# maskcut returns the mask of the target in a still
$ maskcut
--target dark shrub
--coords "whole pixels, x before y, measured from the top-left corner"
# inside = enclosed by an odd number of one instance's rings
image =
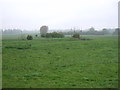
[[[34,38],[30,35],[28,35],[27,38],[27,40],[32,40]]]
[[[80,34],[76,33],[75,34],[74,33],[72,37],[75,38],[80,38]]]
[[[46,37],[46,34],[41,34],[41,37]]]
[[[38,37],[37,33],[35,36],[36,37]]]

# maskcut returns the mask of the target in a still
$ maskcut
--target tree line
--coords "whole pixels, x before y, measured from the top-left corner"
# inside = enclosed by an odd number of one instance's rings
[[[92,26],[90,29],[86,30],[72,30],[61,32],[65,34],[63,35],[72,35],[76,33],[80,34],[81,35],[120,35],[120,28],[111,29],[107,29],[105,28],[101,30],[95,30]]]
[[[59,31],[61,30],[57,31],[54,31],[54,33],[63,33],[65,35],[72,35],[76,33],[77,33],[81,35],[120,35],[120,28],[111,29],[107,29],[105,28],[101,30],[96,30],[92,27],[87,30],[80,30],[70,29],[66,31]],[[40,32],[39,30],[37,31],[24,31],[20,29],[11,29],[1,30],[3,35],[6,34],[12,34],[10,35],[15,34],[31,34],[35,33],[38,34],[39,33],[43,35],[44,36],[43,34],[46,34],[48,31],[48,26],[44,26],[40,27]]]

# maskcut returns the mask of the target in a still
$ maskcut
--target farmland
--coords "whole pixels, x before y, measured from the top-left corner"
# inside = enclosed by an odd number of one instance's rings
[[[118,38],[115,36],[83,36],[81,37],[88,38],[91,40],[82,40],[74,39],[70,37],[52,39],[48,38],[38,38],[31,40],[21,40],[17,38],[13,37],[12,38],[12,39],[3,36],[2,47],[2,68],[3,80],[2,85],[3,83],[3,88],[117,88],[118,86]]]

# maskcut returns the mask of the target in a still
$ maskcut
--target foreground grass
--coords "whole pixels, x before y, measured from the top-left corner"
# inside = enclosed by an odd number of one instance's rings
[[[88,40],[84,41],[80,40],[58,39],[38,39],[30,41],[19,40],[4,40],[3,43],[3,58],[3,88],[12,88],[10,87],[19,88],[31,88],[29,87],[36,88],[94,88],[113,88],[118,87],[118,45],[117,38],[115,37],[92,37],[92,40]]]

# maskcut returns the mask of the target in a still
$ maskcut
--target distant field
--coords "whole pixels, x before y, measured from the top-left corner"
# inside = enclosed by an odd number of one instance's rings
[[[4,36],[3,41],[2,50],[3,68],[2,66],[3,74],[3,88],[56,88],[117,88],[118,86],[118,40],[116,36],[81,36],[83,37],[93,39],[91,40],[79,40],[70,38],[58,39],[49,39],[37,38],[33,40],[25,40],[15,39],[15,36],[11,37],[14,38],[10,40]]]
[[[35,38],[33,39],[37,39],[41,38],[39,34],[38,35],[37,33],[38,37],[35,37],[36,34],[16,34],[12,35],[2,35],[2,39],[5,40],[17,40],[26,39],[27,35],[31,35]],[[106,37],[117,37],[113,35],[80,35],[81,37],[93,39],[95,38]],[[70,35],[65,35],[65,37],[69,38],[72,36]],[[65,38],[65,39],[66,39],[67,38]]]
[[[23,35],[17,34],[15,35],[2,35],[2,39],[5,40],[19,40],[25,38],[27,34],[21,34]]]

